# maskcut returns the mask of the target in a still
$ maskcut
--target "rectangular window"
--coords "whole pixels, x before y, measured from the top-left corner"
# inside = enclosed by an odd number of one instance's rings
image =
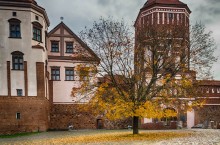
[[[66,45],[66,53],[73,53],[73,42],[67,42]]]
[[[60,68],[51,68],[51,79],[57,81],[61,80],[60,79]]]
[[[16,115],[16,119],[19,120],[21,119],[21,113],[17,112]]]
[[[41,42],[42,41],[41,36],[41,29],[39,29],[39,28],[34,26],[33,29],[33,40],[35,40]]]
[[[23,56],[19,55],[13,55],[12,62],[13,60],[12,64],[13,62],[13,70],[23,70],[24,69],[23,60]]]
[[[37,16],[35,16],[35,20],[39,20],[39,17]]]
[[[20,38],[21,37],[20,28],[20,23],[10,23],[10,37],[13,38]]]
[[[173,19],[174,18],[174,14],[172,13],[167,14],[169,15],[169,19]]]
[[[16,12],[12,12],[13,17],[14,16],[17,16],[17,13]]]
[[[59,42],[53,41],[51,43],[51,52],[59,52]]]
[[[68,81],[73,81],[74,79],[74,68],[66,68],[65,73],[65,80]]]
[[[17,96],[23,96],[23,92],[22,89],[17,89]]]

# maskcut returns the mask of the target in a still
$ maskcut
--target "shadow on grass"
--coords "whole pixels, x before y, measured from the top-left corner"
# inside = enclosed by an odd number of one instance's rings
[[[31,133],[20,133],[9,135],[0,135],[0,138],[13,138],[25,136],[35,135],[41,133],[39,132],[35,132]]]

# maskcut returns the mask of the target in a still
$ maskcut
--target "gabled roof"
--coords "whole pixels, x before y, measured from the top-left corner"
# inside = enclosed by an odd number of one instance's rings
[[[93,50],[88,47],[89,46],[85,44],[72,30],[62,22],[60,23],[53,29],[48,33],[48,37],[49,37],[54,33],[60,28],[63,27],[67,32],[71,34],[76,41],[84,48],[94,57],[96,61],[100,62],[100,58],[93,52]]]

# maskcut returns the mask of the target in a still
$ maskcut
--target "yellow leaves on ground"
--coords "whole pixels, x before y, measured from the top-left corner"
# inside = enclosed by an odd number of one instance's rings
[[[154,142],[176,138],[192,136],[193,133],[189,131],[181,132],[172,131],[160,132],[161,131],[155,132],[150,132],[144,131],[137,135],[134,135],[127,131],[94,131],[93,133],[87,134],[89,133],[74,135],[78,132],[73,132],[70,135],[61,137],[55,137],[50,139],[44,140],[46,139],[36,140],[32,141],[18,142],[18,144],[24,144],[22,145],[29,144],[81,144],[94,143],[99,144],[110,143],[108,144],[115,143],[122,143],[134,141],[135,142],[142,142],[140,141],[149,142]]]

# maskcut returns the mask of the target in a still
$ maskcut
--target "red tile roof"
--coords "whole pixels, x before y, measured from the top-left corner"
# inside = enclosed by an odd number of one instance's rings
[[[185,4],[178,0],[148,0],[144,5],[144,7],[147,7],[153,4],[162,4],[177,5],[183,5],[181,4],[185,5]]]

